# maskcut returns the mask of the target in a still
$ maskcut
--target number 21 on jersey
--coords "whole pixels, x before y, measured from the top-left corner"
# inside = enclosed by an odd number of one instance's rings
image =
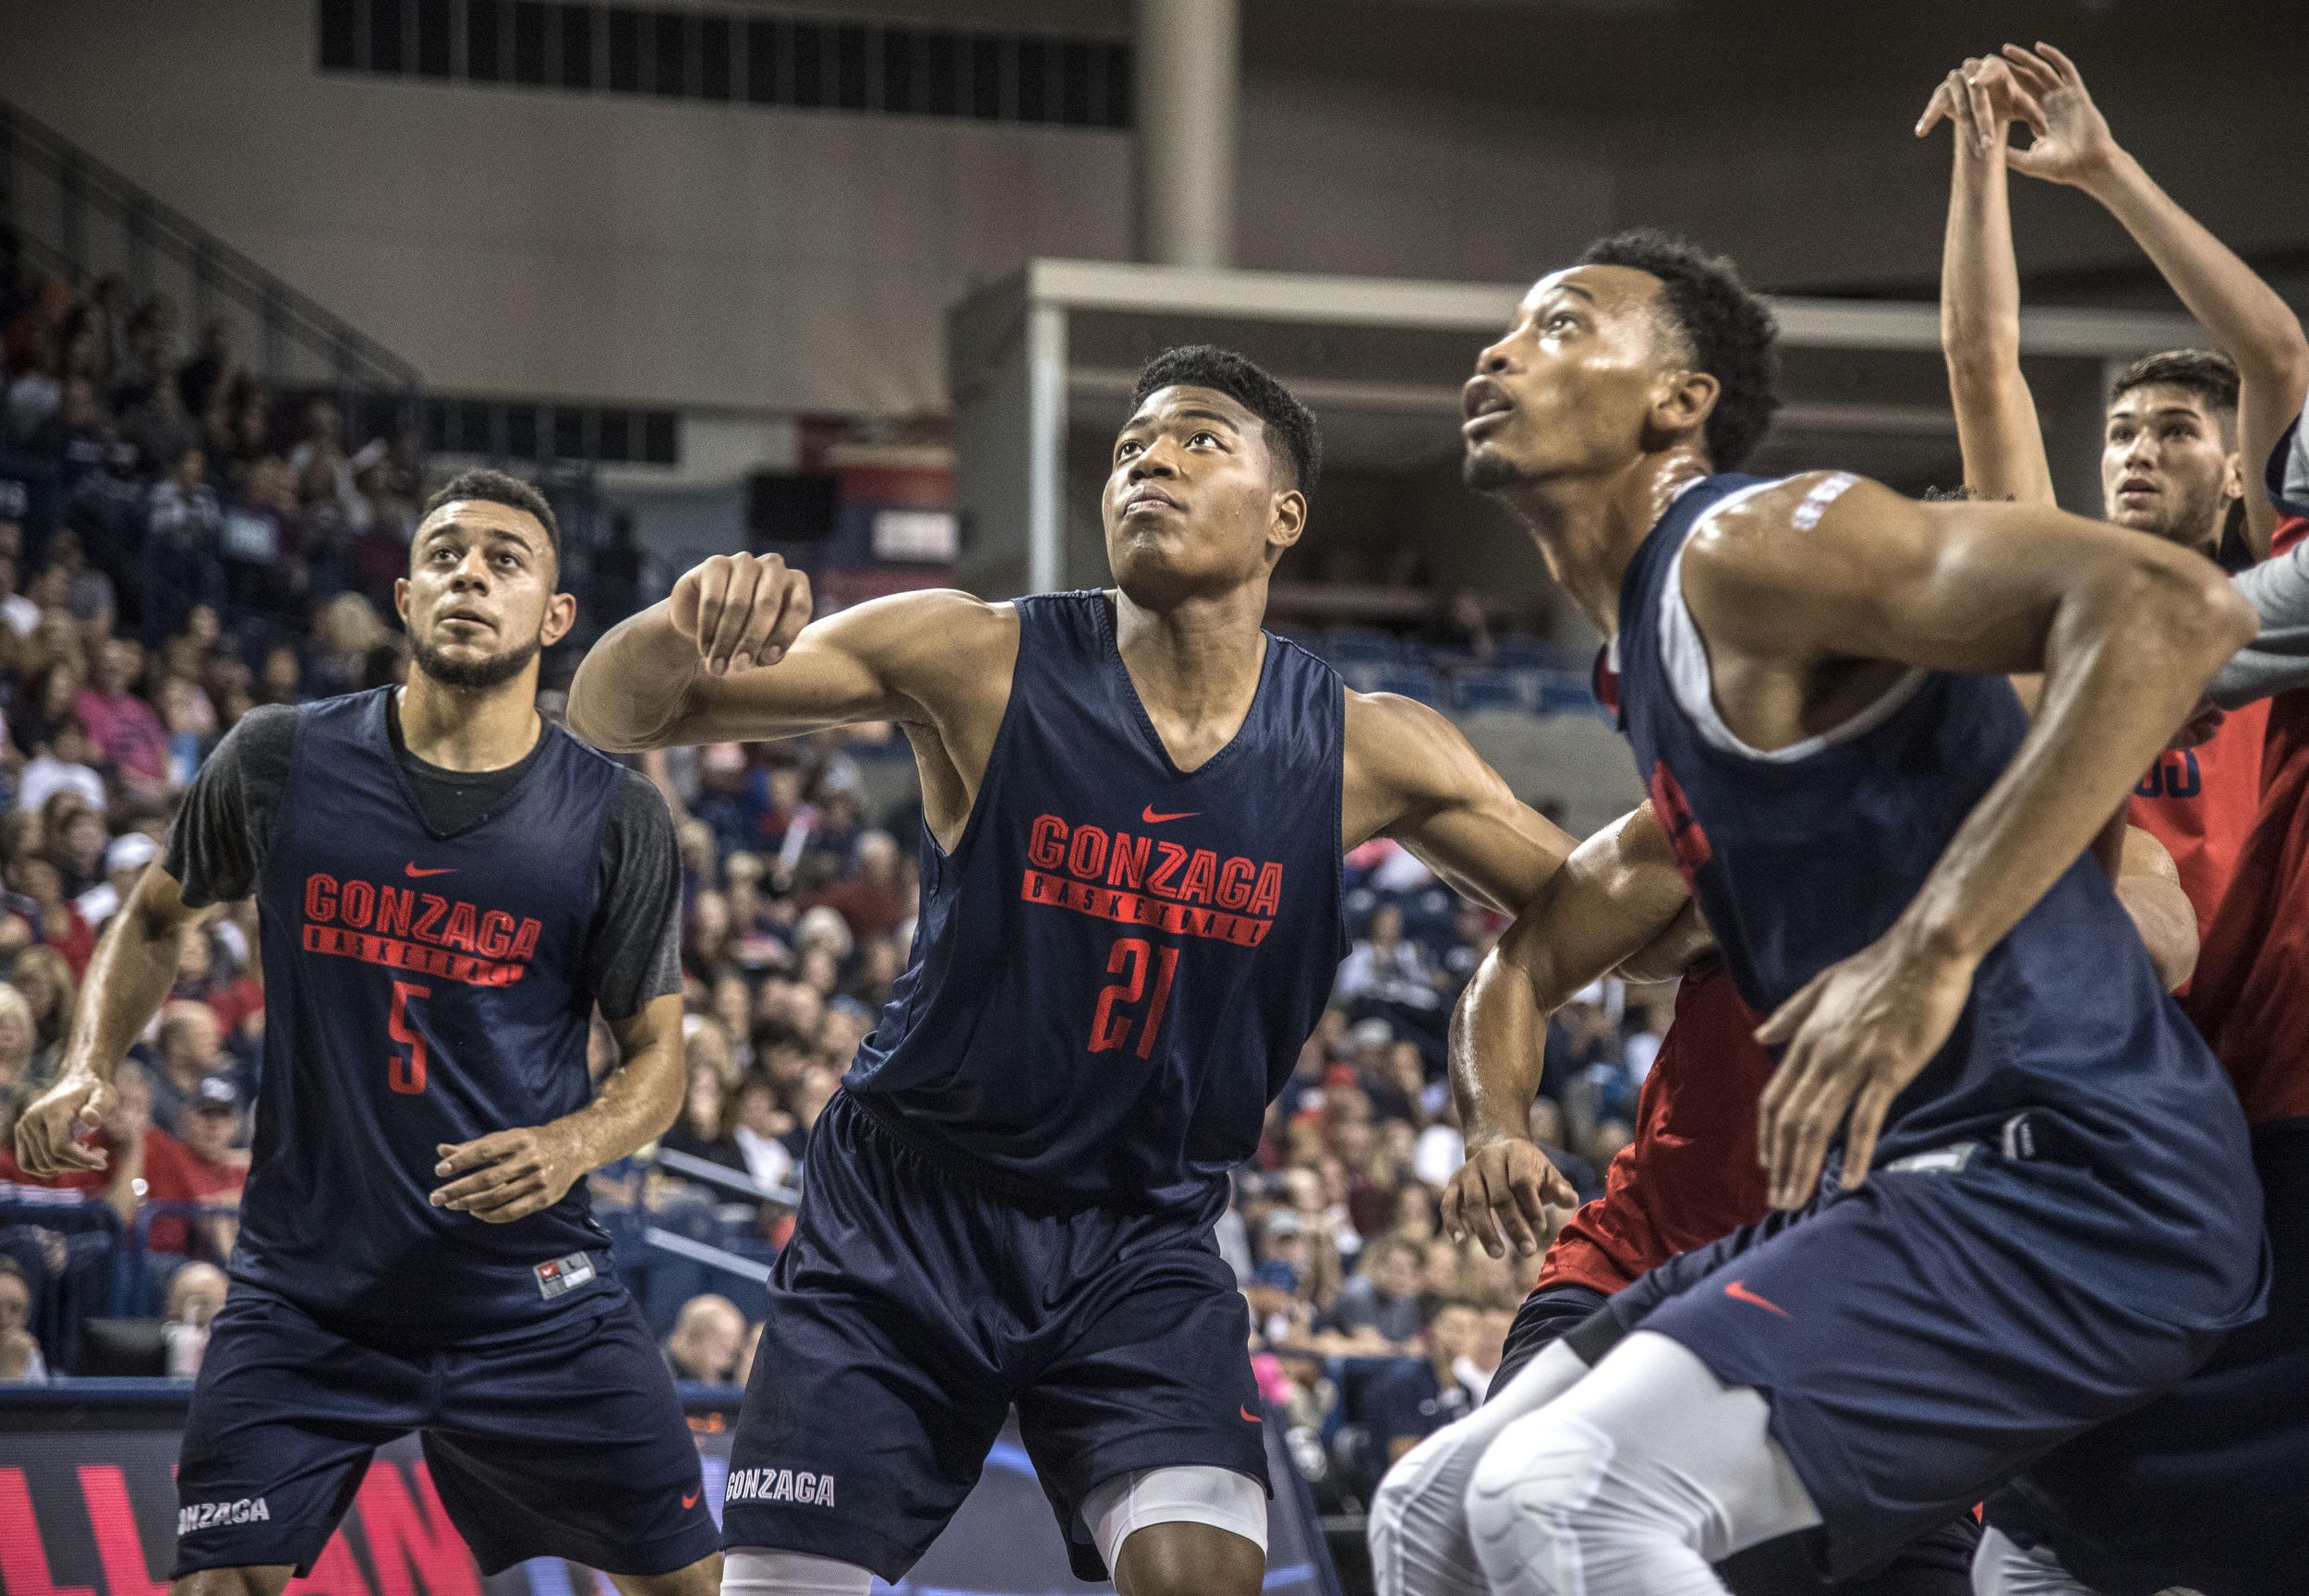
[[[1139,1034],[1134,1050],[1141,1058],[1149,1058],[1167,1005],[1179,959],[1179,949],[1171,945],[1156,949],[1145,938],[1125,937],[1114,942],[1106,970],[1124,979],[1102,987],[1092,1020],[1088,1050],[1093,1053],[1120,1050],[1130,1043],[1134,1025]],[[1144,998],[1143,1016],[1130,1011]],[[1154,977],[1151,996],[1146,992],[1150,969]]]

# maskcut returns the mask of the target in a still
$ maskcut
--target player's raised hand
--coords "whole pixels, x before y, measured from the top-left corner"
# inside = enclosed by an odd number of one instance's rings
[[[1884,1118],[1894,1099],[1924,1069],[1952,1033],[1970,991],[1974,963],[1923,950],[1897,926],[1875,943],[1817,974],[1757,1031],[1759,1042],[1786,1048],[1763,1096],[1759,1145],[1774,1207],[1799,1208],[1815,1195],[1828,1145],[1839,1127],[1848,1128],[1840,1181],[1848,1188],[1865,1181]]]
[[[2011,169],[2050,181],[2085,187],[2112,168],[2119,149],[2108,124],[2093,102],[2074,64],[2056,48],[2039,41],[2034,51],[2007,43],[2001,53],[2021,90],[2041,108],[2042,126],[2031,125],[2036,136],[2030,146],[2008,148],[2005,158]]]
[[[2006,126],[2014,121],[2025,123],[2040,138],[2045,130],[2043,111],[2019,83],[2011,66],[1998,56],[1968,58],[1938,85],[1913,131],[1923,138],[1943,120],[1950,122],[1954,137],[1968,141],[1981,155],[1990,153],[2004,140]]]
[[[28,1174],[45,1179],[77,1170],[105,1169],[108,1160],[104,1151],[80,1141],[81,1132],[95,1130],[114,1110],[115,1094],[110,1085],[89,1074],[67,1074],[30,1104],[18,1120],[15,1135],[17,1159]]]
[[[458,1177],[431,1193],[431,1205],[466,1214],[491,1224],[509,1223],[546,1210],[560,1201],[588,1167],[573,1137],[550,1125],[492,1133],[462,1144],[440,1144],[436,1176]]]
[[[1445,1234],[1456,1243],[1472,1233],[1493,1259],[1504,1257],[1508,1244],[1526,1256],[1541,1252],[1550,1233],[1546,1207],[1575,1208],[1579,1202],[1577,1191],[1537,1144],[1526,1139],[1505,1137],[1474,1148],[1445,1187],[1439,1207]]]
[[[811,618],[812,603],[807,575],[789,568],[780,555],[714,555],[679,577],[669,598],[669,612],[674,627],[695,644],[706,671],[717,676],[778,661]]]

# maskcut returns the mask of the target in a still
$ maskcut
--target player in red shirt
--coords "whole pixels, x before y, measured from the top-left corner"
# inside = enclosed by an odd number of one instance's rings
[[[2006,190],[2006,168],[2089,192],[2124,225],[2220,349],[2168,351],[2133,362],[2112,383],[2100,462],[2105,516],[2112,523],[2190,547],[2236,570],[2268,553],[2276,514],[2250,486],[2249,470],[2266,458],[2309,385],[2309,341],[2285,303],[2226,248],[2182,211],[2116,142],[2070,60],[2043,45],[1966,61],[1937,91],[1916,132],[1951,121],[1954,155],[1942,277],[1941,328],[1968,488],[1984,496],[2052,504],[2052,478],[2030,390],[2022,370],[2018,287]],[[2144,777],[2131,804],[2131,822],[2157,836],[2172,856],[2205,934],[2233,874],[2260,794],[2265,707],[2257,704],[2234,711],[2201,746],[2167,752]],[[2009,127],[2017,120],[2036,136],[2026,148],[2008,148]]]
[[[2284,512],[2274,531],[2274,558],[2237,579],[2262,614],[2263,633],[2211,684],[2213,701],[2230,707],[2269,694],[2264,790],[2233,885],[2212,921],[2187,1007],[2235,1082],[2254,1130],[2254,1161],[2263,1185],[2272,1273],[2267,1316],[2230,1336],[2194,1375],[2146,1408],[2063,1448],[2031,1472],[2059,1482],[2069,1511],[2056,1515],[2037,1493],[2009,1488],[1990,1500],[1990,1524],[2037,1549],[2024,1553],[2008,1541],[2005,1567],[2029,1578],[2028,1590],[2141,1596],[2173,1586],[2232,1596],[2291,1596],[2301,1590],[2309,1554],[2309,448],[2289,439],[2270,465],[2271,494]]]

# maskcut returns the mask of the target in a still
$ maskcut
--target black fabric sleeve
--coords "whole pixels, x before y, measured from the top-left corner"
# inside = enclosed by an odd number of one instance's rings
[[[672,820],[657,788],[637,771],[627,769],[622,777],[602,829],[597,880],[597,902],[586,951],[586,977],[603,1016],[613,1022],[632,1018],[655,998],[683,990],[680,959],[681,864]]]
[[[184,902],[194,908],[247,898],[254,889],[289,768],[297,724],[294,707],[273,706],[251,708],[205,759],[169,831],[163,854],[163,865],[180,885]]]

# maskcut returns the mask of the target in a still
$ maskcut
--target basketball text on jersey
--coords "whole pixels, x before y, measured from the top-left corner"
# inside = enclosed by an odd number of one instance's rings
[[[781,1502],[831,1507],[835,1505],[835,1477],[830,1473],[816,1473],[787,1469],[759,1468],[732,1470],[729,1476],[724,1501]]]
[[[508,986],[523,979],[542,931],[541,922],[429,891],[316,872],[307,876],[303,895],[303,950],[341,956],[478,986]]]
[[[1031,902],[1057,906],[1106,920],[1256,948],[1270,932],[1282,892],[1285,867],[1277,862],[1221,855],[1210,848],[1191,848],[1166,839],[1135,835],[1044,813],[1031,822],[1020,896]]]

